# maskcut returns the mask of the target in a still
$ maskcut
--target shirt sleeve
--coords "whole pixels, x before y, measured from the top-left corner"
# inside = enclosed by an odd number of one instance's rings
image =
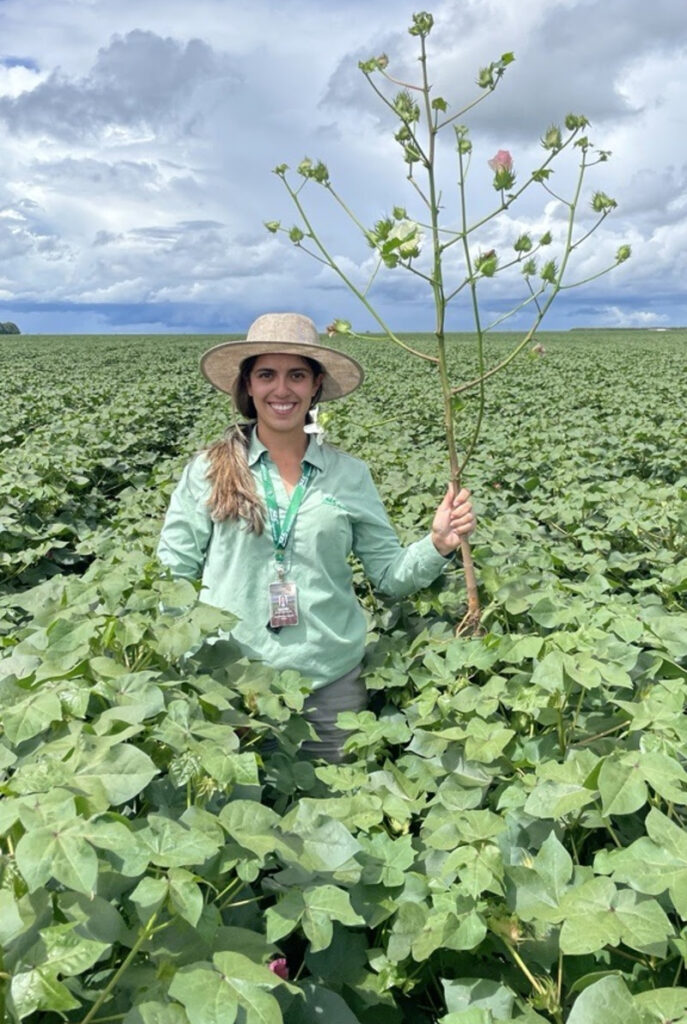
[[[431,584],[451,562],[439,553],[428,535],[406,547],[402,546],[390,521],[367,466],[360,463],[361,478],[357,496],[353,530],[353,551],[360,559],[367,575],[377,590],[392,597],[403,597]]]
[[[207,504],[211,486],[206,478],[207,462],[202,456],[197,456],[186,467],[179,482],[172,495],[161,533],[157,551],[159,560],[170,569],[173,576],[194,579],[201,578],[206,551],[212,535],[213,525]]]

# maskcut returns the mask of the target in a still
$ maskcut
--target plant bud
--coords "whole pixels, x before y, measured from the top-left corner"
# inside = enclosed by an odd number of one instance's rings
[[[413,24],[408,30],[410,35],[424,37],[428,36],[432,29],[434,21],[432,14],[425,12],[421,12],[413,15]]]
[[[485,253],[480,253],[475,260],[475,270],[485,277],[493,277],[497,269],[498,263],[498,257],[495,250],[491,250]]]
[[[268,221],[263,224],[270,233],[275,233],[279,230],[280,226],[280,221]]]
[[[532,248],[533,244],[529,235],[524,232],[516,241],[513,247],[516,252],[523,252],[521,253],[529,252]]]
[[[625,244],[619,247],[616,254],[616,262],[620,263],[624,262],[631,257],[631,245]]]
[[[581,128],[587,127],[589,123],[588,119],[582,115],[576,115],[569,113],[565,119],[565,126],[570,132]]]
[[[412,98],[410,94],[407,90],[402,90],[395,98],[393,102],[393,108],[397,115],[406,123],[412,123],[418,121],[420,116],[419,106]]]
[[[351,334],[351,324],[349,321],[341,319],[336,319],[326,327],[326,332],[329,337],[335,334]]]
[[[604,213],[609,211],[617,206],[617,202],[599,190],[592,197],[591,205],[593,210],[598,213]]]
[[[560,128],[556,125],[551,125],[547,130],[541,141],[543,148],[550,150],[557,150],[561,148],[562,144],[562,140]]]
[[[305,236],[302,230],[296,226],[295,226],[290,229],[289,233],[289,237],[291,241],[295,244],[299,244]]]

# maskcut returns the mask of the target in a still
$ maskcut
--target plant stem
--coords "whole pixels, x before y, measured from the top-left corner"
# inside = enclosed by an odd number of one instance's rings
[[[160,910],[155,910],[146,924],[141,930],[135,943],[122,963],[98,997],[88,1013],[82,1020],[80,1024],[91,1024],[97,1012],[107,999],[138,953],[141,947],[152,933],[155,921]]]
[[[526,964],[520,955],[514,947],[505,937],[501,936],[503,942],[513,959],[530,983],[537,994],[543,995],[545,991],[541,984],[531,972]]]
[[[429,84],[427,72],[427,59],[425,39],[420,37],[421,51],[422,86],[429,137],[427,161],[425,165],[428,181],[433,257],[432,283],[435,311],[435,332],[438,354],[438,367],[442,395],[451,480],[456,495],[461,487],[461,468],[457,455],[451,385],[447,366],[445,342],[445,320],[446,300],[444,292],[442,262],[442,247],[439,229],[439,207],[435,175],[436,134],[439,128],[433,126]],[[479,627],[480,608],[476,574],[468,537],[462,537],[460,545],[468,603],[467,613],[457,628],[456,632],[476,632]]]

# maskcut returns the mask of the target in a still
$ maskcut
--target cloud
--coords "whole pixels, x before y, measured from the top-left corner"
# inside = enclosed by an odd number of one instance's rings
[[[221,80],[224,88],[236,83],[237,78],[226,57],[216,54],[207,43],[197,38],[183,44],[171,38],[164,38],[150,31],[132,30],[123,37],[114,37],[108,46],[100,50],[89,73],[81,78],[71,78],[57,69],[30,91],[11,97],[0,97],[0,116],[12,132],[23,134],[41,133],[71,143],[93,141],[110,129],[148,129],[183,132],[193,131],[199,115],[199,107],[192,102],[204,83]]]
[[[600,310],[600,321],[599,326],[620,327],[652,327],[669,323],[669,319],[666,314],[648,310],[639,310],[629,311],[616,306],[613,306]]]
[[[263,219],[294,223],[297,213],[271,169],[283,161],[295,166],[304,154],[327,161],[335,186],[364,224],[371,224],[396,204],[407,206],[410,217],[423,218],[422,201],[407,180],[390,113],[376,100],[357,67],[357,60],[386,50],[400,76],[418,76],[417,41],[405,31],[415,7],[410,0],[346,0],[331,6],[311,0],[255,0],[249,5],[228,5],[225,0],[168,0],[163,8],[154,0],[114,5],[94,0],[76,10],[71,0],[0,0],[4,50],[15,56],[0,64],[0,118],[3,134],[3,174],[0,180],[0,298],[9,304],[2,319],[20,320],[12,301],[31,325],[89,329],[161,329],[165,326],[238,330],[265,307],[304,308],[324,326],[335,313],[374,329],[363,308],[336,277],[282,240],[263,231]],[[598,187],[618,200],[618,208],[576,256],[576,276],[592,275],[612,260],[620,243],[631,242],[635,256],[610,276],[560,296],[546,325],[589,323],[617,315],[687,318],[683,293],[687,262],[687,151],[684,135],[683,67],[687,49],[687,24],[674,0],[605,0],[527,0],[436,0],[436,26],[429,40],[436,96],[472,98],[477,68],[511,49],[517,55],[496,92],[468,116],[474,145],[468,188],[470,220],[482,218],[498,200],[486,161],[501,147],[513,151],[519,182],[540,159],[539,137],[547,124],[573,108],[592,118],[591,141],[613,151],[610,161],[593,169],[578,206],[580,231],[591,226],[590,192]],[[470,240],[472,249],[496,248],[503,261],[519,231],[563,235],[566,207],[534,189]],[[325,190],[310,185],[300,194],[318,231],[357,283],[367,282],[374,260],[364,239]],[[383,316],[400,329],[426,329],[432,322],[431,296],[422,283],[403,274],[381,272],[374,285]],[[440,147],[442,200],[446,217],[455,225],[459,211],[454,138],[450,129]],[[500,275],[483,289],[488,314],[502,311],[523,286],[516,267],[512,286]],[[571,197],[575,170],[558,168],[554,190]],[[461,280],[457,246],[446,254],[447,279]],[[456,302],[450,325],[465,328],[464,306]]]

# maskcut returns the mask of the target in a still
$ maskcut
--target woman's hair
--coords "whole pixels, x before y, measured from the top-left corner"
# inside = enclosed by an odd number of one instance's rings
[[[256,412],[254,404],[247,387],[249,377],[258,356],[253,356],[243,360],[233,391],[233,400],[239,413],[248,420],[230,427],[222,438],[208,447],[205,452],[211,465],[206,475],[212,486],[208,504],[212,518],[216,523],[228,519],[243,519],[250,531],[261,534],[265,524],[265,512],[263,503],[257,492],[254,479],[247,460],[247,452]],[[302,356],[315,377],[326,371],[317,360]],[[316,404],[320,394],[319,389],[311,403]]]

